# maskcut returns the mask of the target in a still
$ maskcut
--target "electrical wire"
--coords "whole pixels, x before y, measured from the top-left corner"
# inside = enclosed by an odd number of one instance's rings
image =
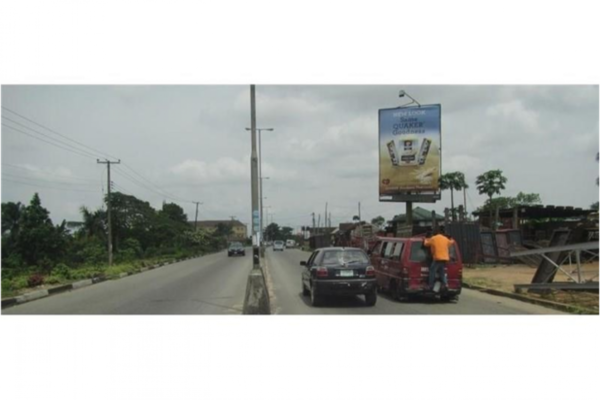
[[[69,179],[78,180],[89,182],[94,181],[96,180],[93,178],[87,178],[76,176],[64,176],[53,173],[47,171],[39,170],[35,170],[12,164],[8,163],[2,163],[2,166],[5,166],[13,168],[21,169],[33,174],[38,173],[54,176],[65,179]]]
[[[2,174],[4,176],[14,178],[25,180],[37,181],[47,183],[57,184],[71,186],[75,185],[76,186],[96,186],[96,184],[89,183],[69,182],[63,182],[51,180],[36,178],[14,174],[13,174],[3,171]]]
[[[4,126],[13,130],[19,132],[37,140],[41,141],[56,147],[73,153],[87,158],[95,158],[81,152],[75,151],[69,148],[61,146],[53,142],[45,140],[29,133],[13,127],[9,125],[2,123],[2,126]]]
[[[136,175],[142,179],[147,182],[155,188],[162,192],[164,196],[165,196],[180,202],[193,203],[192,201],[186,200],[173,195],[161,188],[145,177],[137,172],[131,167],[128,164],[122,163],[124,166]]]
[[[99,191],[95,190],[85,190],[71,189],[62,187],[60,188],[46,185],[34,184],[27,182],[20,181],[13,178],[10,178],[6,177],[8,178],[3,178],[3,181],[6,181],[23,185],[31,186],[39,188],[44,188],[63,191],[80,192],[96,193]]]
[[[4,106],[1,107],[1,108],[30,122],[55,134],[81,146],[98,154],[102,154],[104,156],[115,159],[119,158],[92,148],[86,145],[68,137],[68,136],[62,134],[48,127],[18,113]]]
[[[27,126],[22,124],[7,117],[3,116],[2,115],[2,119],[8,120],[12,123],[34,132],[39,135],[45,137],[54,142],[60,143],[60,144],[69,148],[86,154],[93,157],[97,157],[97,155],[88,151],[80,149],[63,141],[56,139],[49,135]]]

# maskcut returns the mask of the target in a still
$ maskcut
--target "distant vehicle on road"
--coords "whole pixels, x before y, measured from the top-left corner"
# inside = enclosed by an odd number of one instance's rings
[[[333,296],[348,295],[364,295],[366,306],[375,306],[377,299],[377,288],[374,268],[370,263],[369,257],[362,249],[338,247],[317,249],[306,262],[299,263],[306,268],[302,271],[302,294],[306,296],[310,295],[312,306],[321,306],[324,296],[329,295]]]
[[[233,242],[229,244],[228,253],[228,257],[235,256],[233,255],[238,255],[245,256],[245,249],[242,243],[238,242]]]
[[[295,240],[292,240],[290,239],[286,241],[285,247],[288,248],[294,248],[296,247],[296,243]]]
[[[282,241],[276,240],[278,241],[274,241],[273,247],[273,251],[283,251],[285,247],[284,244],[284,242]]]
[[[431,263],[430,249],[423,247],[423,238],[419,237],[413,238],[397,238],[379,237],[376,243],[370,252],[371,263],[375,268],[377,283],[380,290],[387,292],[398,301],[404,301],[419,295],[429,295],[436,294],[428,288],[429,267]],[[462,288],[462,274],[463,266],[461,256],[456,242],[450,249],[450,259],[446,268],[448,288],[440,290],[440,299],[446,301],[457,300]]]

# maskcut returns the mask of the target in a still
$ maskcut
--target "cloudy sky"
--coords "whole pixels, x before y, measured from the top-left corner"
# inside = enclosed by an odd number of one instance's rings
[[[519,191],[539,193],[545,204],[585,207],[598,200],[596,153],[599,147],[599,86],[509,86],[409,85],[261,86],[257,87],[257,127],[275,129],[262,134],[263,166],[265,204],[278,224],[296,227],[311,224],[311,212],[324,215],[326,201],[334,224],[347,221],[357,214],[359,201],[364,220],[381,215],[388,219],[404,210],[404,204],[378,202],[378,109],[399,106],[407,102],[397,96],[402,89],[423,104],[442,104],[442,172],[463,171],[469,184],[467,207],[472,211],[486,200],[478,194],[474,184],[476,176],[490,169],[501,169],[509,180],[503,195],[516,195]],[[106,185],[106,166],[97,164],[96,159],[111,156],[122,161],[111,168],[115,188],[149,202],[157,210],[164,200],[180,204],[193,221],[196,201],[202,202],[199,219],[228,219],[231,215],[245,223],[250,223],[250,133],[244,129],[250,126],[250,86],[197,85],[175,86],[34,86],[4,85],[2,89],[2,201],[28,202],[37,191],[54,222],[80,220],[79,207],[99,208]],[[419,205],[441,211],[450,204],[450,194],[444,192],[440,203]],[[76,147],[81,151],[68,151],[55,146]]]

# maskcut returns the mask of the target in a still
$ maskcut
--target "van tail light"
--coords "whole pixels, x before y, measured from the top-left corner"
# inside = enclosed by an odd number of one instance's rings
[[[318,267],[316,270],[316,276],[319,277],[326,277],[328,276],[328,272],[327,268],[323,267]]]
[[[368,266],[366,269],[366,277],[375,277],[375,270],[373,266]]]

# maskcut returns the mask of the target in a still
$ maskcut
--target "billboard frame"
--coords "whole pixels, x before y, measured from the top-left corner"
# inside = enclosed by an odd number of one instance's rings
[[[417,190],[409,190],[395,194],[382,196],[379,187],[381,179],[381,153],[380,149],[381,143],[381,112],[384,111],[412,109],[418,109],[424,107],[438,106],[439,110],[439,160],[440,165],[439,174],[442,175],[442,105],[438,103],[439,104],[426,104],[414,106],[402,106],[390,108],[386,108],[378,109],[378,146],[377,150],[378,154],[379,169],[378,174],[378,194],[379,202],[403,202],[434,203],[441,199],[441,190],[435,191],[425,190],[421,191]]]

